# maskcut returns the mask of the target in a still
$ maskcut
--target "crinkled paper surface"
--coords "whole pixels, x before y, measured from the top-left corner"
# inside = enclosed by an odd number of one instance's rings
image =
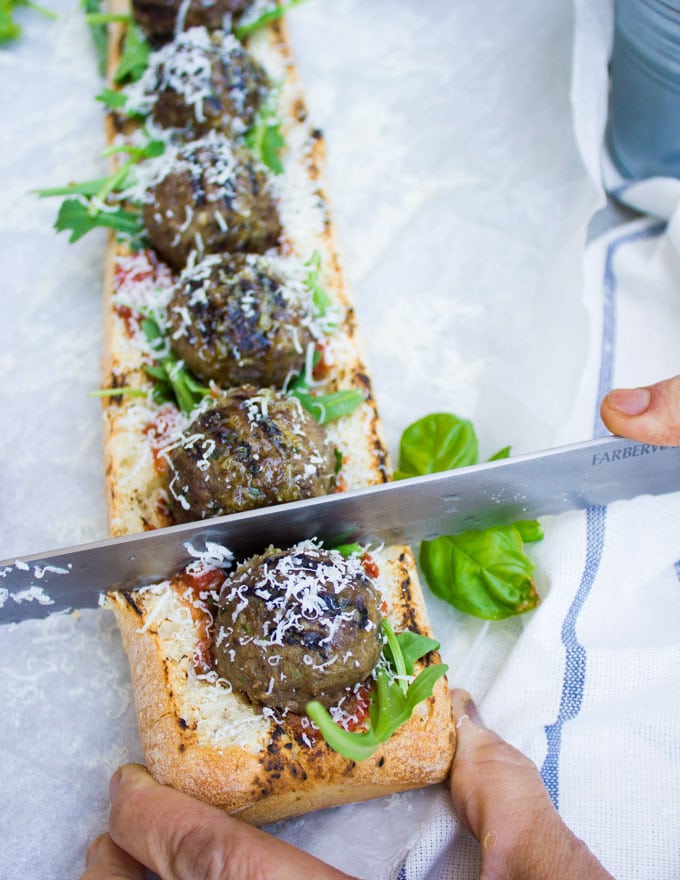
[[[553,445],[576,401],[590,334],[581,294],[582,255],[587,222],[599,198],[576,148],[570,91],[575,23],[571,0],[483,0],[479,4],[401,0],[309,0],[290,15],[291,31],[313,118],[328,141],[328,188],[339,232],[341,254],[363,331],[378,400],[393,453],[405,425],[430,411],[452,411],[475,420],[484,456],[509,443],[518,453]],[[98,386],[102,331],[101,292],[105,235],[97,231],[74,245],[51,229],[58,201],[37,199],[29,190],[97,176],[103,171],[103,113],[94,97],[101,85],[88,35],[75,0],[51,0],[61,15],[56,23],[23,9],[17,14],[26,31],[20,42],[0,49],[0,243],[3,271],[0,328],[0,559],[105,537],[99,405],[86,392]],[[0,876],[20,880],[79,877],[86,844],[106,826],[108,777],[120,762],[141,759],[126,661],[112,618],[104,611],[0,627],[0,663],[5,721],[0,732]],[[392,877],[436,800],[437,790],[401,795],[376,803],[338,809],[281,825],[276,832],[354,873],[375,878]],[[471,674],[470,647],[486,628],[432,599],[433,623],[456,682]],[[522,624],[517,622],[478,681],[482,690],[492,682]],[[590,39],[593,23],[578,21]]]

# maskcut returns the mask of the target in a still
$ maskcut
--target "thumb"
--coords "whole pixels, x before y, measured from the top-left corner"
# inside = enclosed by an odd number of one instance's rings
[[[111,799],[109,833],[116,845],[142,865],[154,871],[164,880],[184,880],[189,877],[220,878],[224,880],[251,880],[255,877],[266,877],[270,880],[297,880],[301,877],[313,877],[321,880],[347,880],[347,876],[311,856],[192,797],[155,782],[143,767],[132,764],[123,766],[112,777],[110,789]]]
[[[603,421],[609,430],[616,434],[633,439],[659,445],[680,445],[680,375],[648,386],[629,389],[614,389],[602,401],[600,413]]]
[[[482,878],[503,877],[527,880],[551,880],[556,877],[566,880],[599,880],[612,879],[584,844],[564,824],[555,809],[535,765],[530,760],[492,731],[485,727],[469,694],[456,689],[451,693],[457,730],[457,743],[450,779],[451,793],[455,812],[481,845]]]

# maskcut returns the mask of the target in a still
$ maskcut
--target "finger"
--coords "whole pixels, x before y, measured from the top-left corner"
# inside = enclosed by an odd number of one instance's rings
[[[614,389],[602,401],[600,413],[603,421],[609,430],[616,434],[649,443],[661,445],[680,445],[680,375],[649,386],[629,389]]]
[[[113,775],[111,787],[111,809],[109,828],[113,840],[124,850],[166,880],[192,880],[197,877],[207,880],[251,880],[255,877],[266,877],[270,880],[297,880],[305,876],[328,880],[340,880],[348,877],[311,856],[224,813],[189,796],[158,784],[140,765],[126,765]]]
[[[457,743],[450,777],[451,793],[455,810],[462,821],[481,844],[482,877],[521,877],[527,880],[550,880],[555,877],[567,880],[586,878],[593,880],[610,877],[587,848],[563,823],[553,805],[535,764],[483,724],[476,706],[467,692],[458,690],[451,692],[457,731]]]
[[[90,846],[86,855],[86,869],[80,880],[123,880],[144,880],[144,868],[134,859],[116,845],[107,833],[97,838]]]
[[[498,835],[515,838],[517,830],[512,823],[520,807],[520,816],[526,811],[522,806],[526,798],[538,799],[546,810],[552,810],[552,804],[535,765],[495,733],[484,726],[476,706],[467,692],[458,690],[451,693],[457,730],[457,742],[450,780],[452,797],[457,814],[482,845],[494,841],[499,844]]]

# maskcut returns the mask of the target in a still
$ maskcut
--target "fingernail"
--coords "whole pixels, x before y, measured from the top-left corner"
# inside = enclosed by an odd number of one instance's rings
[[[118,768],[112,776],[110,781],[109,788],[109,793],[110,799],[113,799],[120,785],[122,778],[122,768]]]
[[[629,416],[636,416],[645,412],[649,407],[651,400],[651,391],[647,388],[636,388],[632,389],[616,389],[610,392],[608,396],[608,401],[610,405],[624,415]]]
[[[85,859],[85,864],[87,868],[93,863],[96,858],[101,845],[102,838],[100,837],[92,842],[88,848],[86,852]]]
[[[465,704],[465,712],[472,722],[477,726],[483,727],[484,725],[478,708],[476,704],[472,699],[468,699]]]
[[[471,698],[465,700],[463,707],[463,713],[458,717],[456,726],[459,727],[464,719],[466,719],[476,726],[481,727],[485,726],[482,720],[478,707]]]

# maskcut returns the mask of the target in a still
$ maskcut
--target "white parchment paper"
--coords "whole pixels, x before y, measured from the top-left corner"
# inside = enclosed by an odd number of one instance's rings
[[[517,453],[572,439],[559,434],[576,400],[590,329],[581,297],[582,255],[588,221],[600,198],[576,144],[592,159],[604,78],[606,22],[574,10],[571,0],[484,0],[476,4],[438,0],[309,0],[288,17],[312,116],[328,140],[328,183],[346,269],[367,347],[378,400],[393,452],[403,427],[428,412],[450,410],[475,420],[484,456],[509,443]],[[0,245],[2,257],[0,336],[0,559],[105,536],[99,406],[86,392],[99,384],[103,234],[93,233],[73,246],[51,229],[58,203],[28,195],[29,189],[97,176],[102,170],[102,111],[93,99],[101,85],[89,39],[75,0],[51,0],[61,17],[54,23],[22,9],[23,39],[0,52]],[[0,672],[5,720],[0,730],[0,876],[10,878],[79,877],[88,840],[106,828],[108,776],[121,761],[141,759],[126,662],[112,619],[104,611],[0,628]],[[371,878],[392,877],[429,814],[437,792],[428,790],[310,816],[278,827],[275,832],[347,870]],[[499,627],[483,674],[474,665],[470,648],[489,628],[431,599],[432,620],[456,684],[474,678],[481,690],[492,683],[524,622]],[[584,56],[572,91],[572,55],[583,39],[601,49]]]

